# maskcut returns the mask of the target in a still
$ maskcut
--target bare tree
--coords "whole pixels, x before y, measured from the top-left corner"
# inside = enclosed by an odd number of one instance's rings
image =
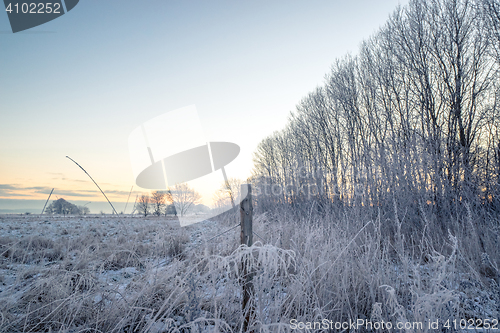
[[[174,203],[177,212],[180,216],[184,216],[193,206],[199,203],[201,199],[201,195],[193,189],[192,189],[185,183],[181,183],[183,184],[178,184],[170,188],[170,190],[167,195],[168,195],[168,200]]]
[[[78,208],[80,212],[80,214],[85,215],[89,214],[90,213],[90,209],[88,207],[84,206],[78,206]]]
[[[285,128],[262,140],[254,155],[253,183],[260,188],[255,190],[259,209],[287,206],[309,214],[312,210],[306,201],[314,200],[314,207],[380,207],[382,211],[392,211],[396,203],[415,213],[403,227],[403,232],[414,233],[424,228],[424,223],[419,215],[424,207],[435,220],[434,227],[436,240],[449,229],[456,232],[461,229],[450,217],[466,214],[464,201],[477,208],[488,201],[494,207],[500,195],[500,83],[500,0],[410,0],[408,6],[398,7],[378,33],[363,43],[359,54],[342,58],[333,65],[324,85],[303,98],[292,113]]]
[[[167,195],[165,192],[159,191],[153,191],[151,195],[151,202],[152,214],[159,216],[161,215],[163,210],[165,206]]]
[[[240,187],[243,182],[239,179],[235,178],[230,178],[226,182],[222,183],[219,189],[215,193],[213,197],[213,201],[215,208],[224,211],[233,207],[237,205],[237,201],[240,196]]]
[[[139,213],[145,217],[150,214],[150,200],[151,202],[149,195],[144,194],[140,196],[136,205],[136,208]]]
[[[478,2],[481,6],[483,18],[486,26],[483,32],[489,35],[489,37],[492,41],[492,53],[498,63],[500,63],[500,1],[496,0],[483,0]]]

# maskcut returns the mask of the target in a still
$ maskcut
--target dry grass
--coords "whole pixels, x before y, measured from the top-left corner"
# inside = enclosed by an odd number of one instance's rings
[[[468,253],[458,238],[450,234],[444,247],[437,251],[428,244],[426,237],[410,242],[397,233],[391,240],[383,234],[383,223],[380,218],[370,220],[346,215],[342,218],[325,216],[302,219],[286,214],[275,215],[266,214],[255,217],[254,229],[265,241],[258,238],[252,248],[238,247],[239,229],[234,230],[209,242],[205,241],[234,224],[234,215],[219,223],[205,222],[181,229],[177,222],[160,218],[70,217],[72,218],[3,216],[0,225],[0,331],[5,332],[237,332],[241,331],[244,314],[241,309],[242,282],[241,263],[246,262],[254,275],[253,313],[250,326],[261,332],[290,331],[290,319],[308,323],[325,319],[337,322],[360,319],[392,321],[427,321],[434,318],[498,318],[498,303],[493,280],[485,278],[467,261],[462,253]],[[397,222],[384,222],[394,224],[394,230],[399,230]]]

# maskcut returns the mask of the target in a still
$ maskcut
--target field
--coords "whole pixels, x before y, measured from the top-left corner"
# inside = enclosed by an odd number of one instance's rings
[[[283,215],[279,217],[263,214],[254,217],[255,244],[251,248],[239,247],[239,227],[212,240],[210,238],[237,224],[236,216],[228,216],[218,221],[207,221],[182,228],[176,220],[163,217],[113,216],[108,215],[70,216],[0,215],[0,332],[240,332],[245,314],[241,308],[242,282],[240,271],[241,263],[246,262],[253,273],[254,293],[251,300],[250,327],[261,332],[298,331],[314,324],[331,325],[360,320],[376,323],[423,323],[422,330],[417,326],[408,331],[432,331],[426,326],[430,320],[446,326],[446,320],[499,320],[500,294],[493,266],[491,272],[474,270],[461,256],[460,240],[451,235],[441,253],[425,247],[425,239],[415,243],[419,251],[400,242],[381,239],[381,220],[357,222],[353,219],[333,217],[304,220]],[[371,331],[362,325],[359,331]]]

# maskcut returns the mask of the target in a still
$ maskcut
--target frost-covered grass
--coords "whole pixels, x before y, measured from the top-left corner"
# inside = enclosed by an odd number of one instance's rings
[[[398,221],[385,221],[346,215],[299,218],[290,214],[265,214],[254,217],[254,231],[265,240],[255,236],[253,247],[239,247],[239,228],[207,242],[212,237],[238,223],[237,216],[226,216],[225,220],[208,221],[181,229],[177,221],[159,218],[97,216],[79,217],[0,216],[0,332],[240,332],[245,314],[241,308],[243,278],[241,266],[244,261],[253,275],[254,293],[251,299],[250,328],[263,332],[291,331],[290,320],[306,323],[327,320],[335,322],[363,319],[381,322],[426,322],[434,320],[481,318],[486,319],[499,319],[500,291],[494,279],[481,272],[467,258],[464,240],[450,234],[439,251],[430,246],[425,237],[407,242],[398,232]],[[394,223],[396,233],[390,237],[383,234],[383,223]],[[493,271],[499,259],[489,258]]]

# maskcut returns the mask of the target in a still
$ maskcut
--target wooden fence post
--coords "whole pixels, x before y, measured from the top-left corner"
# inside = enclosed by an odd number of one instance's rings
[[[241,201],[240,205],[241,227],[241,244],[244,244],[250,247],[253,242],[252,220],[253,208],[252,201],[251,184],[241,184],[241,193],[247,192],[247,196]]]
[[[251,187],[251,184],[241,184],[241,194],[246,192],[247,196],[240,202],[241,232],[240,236],[241,240],[241,244],[246,244],[249,248],[253,243],[252,218],[253,211]],[[249,263],[245,260],[242,264],[241,274],[243,283],[243,296],[242,309],[244,317],[243,332],[248,332],[248,328],[250,321],[253,316],[255,311],[253,307],[250,303],[250,300],[254,293],[253,278],[253,273],[251,269],[248,265]]]

